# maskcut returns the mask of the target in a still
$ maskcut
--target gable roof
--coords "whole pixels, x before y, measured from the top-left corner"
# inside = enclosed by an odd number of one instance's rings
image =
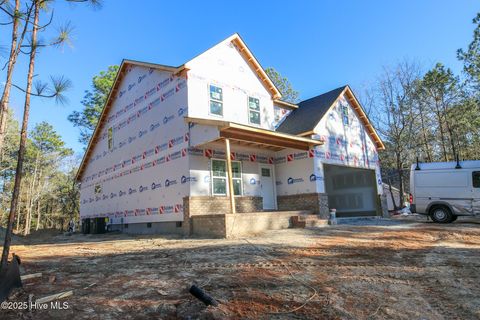
[[[280,125],[277,129],[277,131],[292,134],[302,134],[313,130],[344,90],[346,86],[344,86],[303,101],[298,104],[299,108],[291,112]]]
[[[249,49],[243,40],[238,33],[234,33],[234,34],[227,38],[221,41],[207,50],[198,55],[184,64],[187,69],[190,64],[198,57],[208,53],[211,50],[223,43],[227,43],[229,42],[233,44],[239,53],[245,60],[250,67],[254,73],[256,73],[262,84],[270,93],[273,99],[280,99],[282,95],[271,79],[269,77],[259,62],[253,54]]]
[[[303,101],[298,104],[299,107],[291,112],[278,127],[277,131],[291,134],[304,135],[312,134],[314,129],[331,107],[335,105],[339,98],[344,94],[357,114],[362,123],[379,150],[385,149],[384,145],[357,99],[348,85],[346,85],[315,97]]]
[[[97,143],[98,136],[103,128],[106,118],[112,106],[114,98],[118,90],[119,85],[125,74],[128,67],[133,65],[156,69],[162,71],[170,72],[176,75],[186,71],[188,71],[188,62],[177,67],[140,61],[124,59],[122,61],[100,116],[98,122],[87,147],[75,178],[77,182],[81,178],[93,150],[93,146]],[[221,43],[229,41],[233,43],[239,52],[259,78],[267,89],[271,94],[273,99],[281,99],[281,94],[273,82],[268,76],[258,61],[248,48],[245,43],[241,38],[237,32],[235,34],[220,42]],[[189,62],[193,60],[192,58]]]

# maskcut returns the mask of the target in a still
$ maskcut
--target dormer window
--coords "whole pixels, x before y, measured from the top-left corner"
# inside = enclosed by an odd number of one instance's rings
[[[248,102],[249,122],[252,124],[259,125],[261,124],[260,109],[260,102],[258,98],[250,97],[248,97]]]
[[[223,92],[222,88],[214,85],[210,85],[209,87],[210,109],[210,114],[221,116],[223,116]]]

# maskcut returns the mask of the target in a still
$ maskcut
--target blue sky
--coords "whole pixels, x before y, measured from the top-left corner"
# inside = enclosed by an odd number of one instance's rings
[[[77,142],[79,131],[68,122],[67,117],[73,110],[80,110],[84,91],[90,88],[92,77],[110,65],[119,64],[123,58],[173,65],[180,65],[235,32],[239,33],[264,67],[273,67],[286,76],[301,94],[302,99],[311,97],[345,84],[359,90],[375,80],[385,66],[393,65],[404,58],[418,60],[428,68],[439,60],[460,74],[462,65],[456,60],[456,49],[467,46],[471,40],[473,28],[472,19],[480,9],[480,2],[472,0],[424,0],[382,1],[378,0],[270,1],[148,1],[104,0],[103,8],[95,11],[84,5],[72,5],[59,1],[55,6],[55,27],[70,19],[75,28],[73,48],[47,49],[38,54],[36,73],[45,80],[50,75],[66,75],[73,83],[73,88],[67,93],[69,104],[62,106],[45,99],[33,99],[29,128],[41,121],[49,121],[64,138],[68,146],[81,153],[83,146]],[[10,102],[19,119],[23,106],[23,96],[15,91]],[[16,83],[23,83],[25,67],[20,64],[15,77]],[[0,44],[9,36],[5,27],[0,27]],[[3,66],[4,57],[0,57]]]

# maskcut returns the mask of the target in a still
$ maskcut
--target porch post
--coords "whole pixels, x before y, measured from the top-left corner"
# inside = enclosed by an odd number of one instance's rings
[[[229,138],[225,138],[225,143],[227,170],[228,186],[230,202],[231,210],[231,214],[236,213],[235,202],[233,185],[232,176],[233,178],[232,170],[230,144]]]

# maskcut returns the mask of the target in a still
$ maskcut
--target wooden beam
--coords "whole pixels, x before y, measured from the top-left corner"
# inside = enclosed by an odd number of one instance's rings
[[[30,274],[24,275],[20,277],[22,281],[34,278],[42,277],[42,273],[33,273],[35,274]]]
[[[230,146],[230,141],[227,137],[227,139],[225,139],[225,145],[226,155],[228,184],[229,196],[230,200],[231,212],[232,214],[236,213],[235,202],[234,192],[233,185],[233,177],[231,160],[230,153],[231,155]]]
[[[73,295],[73,291],[65,291],[67,292],[63,292],[56,294],[47,296],[36,300],[35,302],[39,304],[47,303],[52,301],[68,297]]]
[[[226,131],[221,131],[220,135],[225,138],[230,139],[239,140],[249,142],[253,142],[261,144],[269,145],[281,148],[290,148],[304,150],[309,150],[309,145],[305,143],[292,142],[288,141],[280,141],[272,137],[267,140],[266,139],[254,134],[249,134],[236,132]]]

